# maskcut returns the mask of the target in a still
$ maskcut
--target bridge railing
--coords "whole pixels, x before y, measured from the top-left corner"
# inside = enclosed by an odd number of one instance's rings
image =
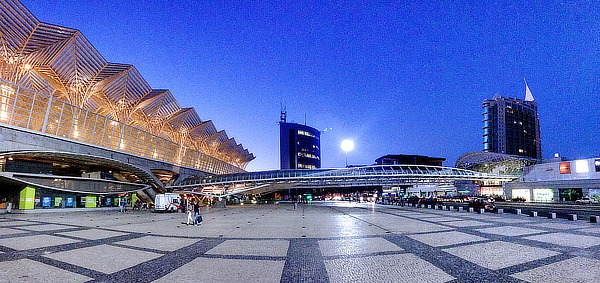
[[[288,170],[253,172],[223,175],[210,176],[196,180],[191,180],[174,187],[182,187],[198,185],[204,186],[234,183],[250,182],[273,181],[279,180],[284,181],[319,179],[344,178],[394,177],[421,178],[478,179],[492,179],[511,180],[514,176],[500,176],[487,173],[483,173],[462,169],[446,167],[421,165],[374,165],[370,166],[335,169]]]

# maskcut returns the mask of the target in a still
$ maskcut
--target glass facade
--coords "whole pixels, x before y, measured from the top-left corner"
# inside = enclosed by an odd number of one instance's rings
[[[280,147],[281,169],[316,169],[321,168],[320,151],[320,132],[314,128],[304,125],[292,123],[281,122],[280,125]]]
[[[199,151],[149,133],[132,126],[119,122],[85,109],[67,103],[38,92],[30,90],[4,80],[0,80],[0,123],[6,124],[67,139],[95,145],[136,155],[166,162],[181,166],[189,167],[217,174],[222,174],[243,172],[242,169]]]
[[[506,154],[522,156],[541,159],[541,144],[537,104],[535,101],[528,101],[516,98],[508,98],[497,95],[492,99],[486,99],[483,104],[483,151]]]

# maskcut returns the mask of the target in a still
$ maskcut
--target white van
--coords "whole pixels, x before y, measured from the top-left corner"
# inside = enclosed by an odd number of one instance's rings
[[[172,193],[167,193],[165,194],[157,194],[155,198],[155,205],[154,210],[157,211],[172,212],[176,212],[177,210],[182,208],[181,205],[181,199],[179,195],[180,194]]]

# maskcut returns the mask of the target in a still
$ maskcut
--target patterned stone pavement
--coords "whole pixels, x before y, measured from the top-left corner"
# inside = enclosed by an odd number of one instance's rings
[[[248,282],[600,282],[600,225],[581,221],[572,221],[505,214],[499,215],[340,202],[323,202],[299,206],[296,211],[291,204],[242,206],[203,210],[204,223],[198,227],[182,224],[186,218],[182,213],[164,214],[145,211],[122,213],[111,211],[65,212],[0,216],[0,282]]]

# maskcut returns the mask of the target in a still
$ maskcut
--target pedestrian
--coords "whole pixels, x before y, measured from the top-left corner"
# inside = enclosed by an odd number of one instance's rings
[[[195,221],[193,216],[194,210],[191,203],[188,202],[187,207],[187,220],[186,225],[191,225],[195,224]]]
[[[201,216],[199,214],[199,206],[200,208],[198,201],[196,201],[194,205],[194,214],[195,212],[194,225],[197,226],[199,224],[201,224],[202,220]]]
[[[122,199],[122,212],[126,213],[127,211],[127,198],[125,197],[123,198]]]

